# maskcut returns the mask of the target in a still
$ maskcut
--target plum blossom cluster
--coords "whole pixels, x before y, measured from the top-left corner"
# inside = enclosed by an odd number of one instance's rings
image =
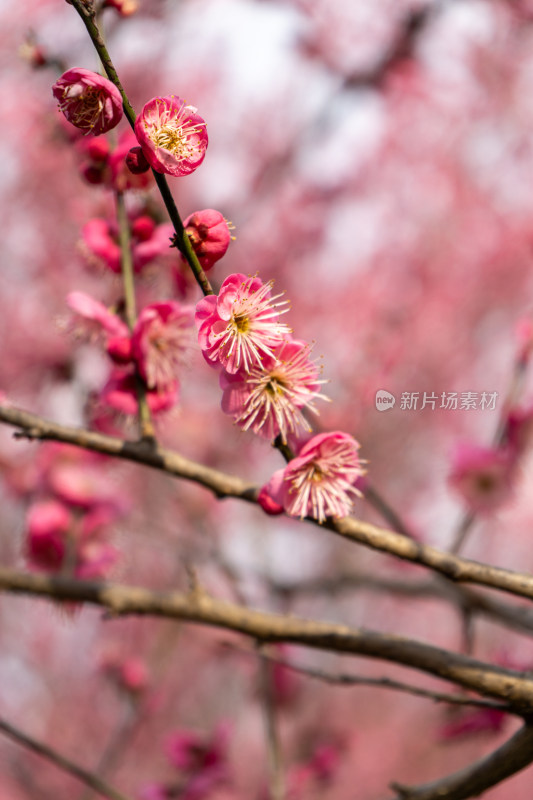
[[[147,163],[142,164],[141,168],[132,169],[131,151],[136,148],[137,140],[132,131],[127,130],[121,133],[116,144],[112,143],[108,137],[89,135],[79,137],[75,144],[75,149],[79,159],[79,171],[83,179],[92,185],[99,185],[123,192],[129,190],[145,190],[153,180]]]
[[[131,216],[130,223],[130,242],[134,273],[140,274],[157,259],[169,253],[170,241],[173,231],[172,225],[168,223],[156,224],[153,217],[142,211]],[[87,221],[82,230],[82,251],[88,263],[95,266],[102,266],[120,275],[122,254],[119,242],[118,227],[116,222],[107,218],[96,217]]]
[[[225,278],[218,295],[204,297],[196,306],[196,320],[200,347],[206,361],[220,371],[220,384],[223,391],[222,408],[244,430],[249,430],[271,440],[278,436],[286,444],[288,435],[295,434],[300,427],[310,432],[310,427],[302,412],[304,408],[314,411],[313,399],[320,396],[319,366],[310,358],[310,346],[292,338],[290,329],[279,317],[287,311],[287,301],[280,301],[281,295],[272,295],[272,283],[262,283],[260,278],[237,273]]]
[[[149,304],[142,309],[131,333],[119,316],[91,297],[81,292],[71,292],[67,298],[67,303],[81,322],[81,330],[84,335],[102,340],[114,367],[110,377],[101,394],[102,401],[112,408],[126,414],[136,414],[138,409],[138,381],[143,382],[149,408],[153,413],[168,410],[177,402],[179,388],[177,373],[190,344],[190,330],[193,318],[193,309],[174,300]]]
[[[233,418],[238,426],[270,440],[278,438],[286,445],[290,437],[300,448],[298,456],[274,476],[261,494],[261,504],[268,513],[285,513],[301,517],[310,516],[322,522],[328,517],[342,517],[349,513],[353,497],[361,494],[354,484],[364,472],[357,453],[359,445],[350,435],[338,432],[316,436],[302,446],[297,434],[302,430],[309,434],[312,430],[304,414],[306,410],[317,413],[313,401],[322,396],[318,365],[310,356],[310,345],[292,337],[290,328],[279,318],[287,309],[287,301],[280,301],[281,295],[272,295],[272,283],[262,283],[260,278],[237,273],[229,276],[222,284],[219,294],[205,297],[196,305],[196,319],[200,347],[206,361],[220,371],[220,385],[223,391],[222,410]]]
[[[28,561],[33,567],[50,572],[59,572],[87,579],[106,576],[118,558],[118,551],[109,541],[109,534],[112,524],[126,513],[129,503],[114,490],[103,467],[107,457],[77,449],[68,445],[50,443],[42,448],[33,479],[33,500],[27,512],[25,549]]]

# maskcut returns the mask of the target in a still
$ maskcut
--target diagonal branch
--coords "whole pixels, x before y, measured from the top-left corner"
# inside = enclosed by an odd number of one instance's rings
[[[437,647],[403,637],[336,624],[258,611],[213,598],[200,589],[186,594],[175,592],[156,592],[141,588],[116,584],[81,581],[71,578],[30,574],[0,567],[0,590],[78,602],[86,602],[106,608],[114,615],[142,614],[166,617],[213,626],[243,634],[261,642],[289,642],[317,649],[361,656],[388,661],[412,668],[457,684],[467,689],[502,700],[509,704],[509,711],[521,714],[533,712],[533,679],[517,671],[493,665]]]
[[[437,781],[417,787],[408,787],[393,783],[392,787],[397,793],[395,800],[467,800],[467,798],[476,797],[486,790],[522,770],[533,762],[533,725],[526,724],[499,748],[488,756],[460,771]]]
[[[416,696],[430,699],[438,703],[443,702],[454,705],[484,708],[506,712],[510,711],[508,707],[498,702],[474,698],[463,694],[440,692],[426,689],[410,684],[386,677],[379,677],[375,678],[344,673],[333,673],[312,667],[305,666],[273,655],[265,650],[262,650],[262,657],[271,662],[282,666],[295,673],[332,685],[345,687],[360,686],[369,686],[403,692]],[[247,648],[240,648],[228,643],[227,645],[230,650],[249,655],[255,655],[255,651]]]
[[[346,592],[363,591],[379,593],[387,593],[417,600],[425,600],[429,598],[440,599],[455,604],[461,611],[486,617],[511,629],[526,633],[533,633],[533,608],[509,603],[472,589],[451,582],[438,575],[428,579],[408,579],[364,573],[353,570],[339,573],[331,577],[317,577],[290,583],[281,582],[264,575],[260,576],[268,585],[271,590],[289,599],[297,596],[324,594],[330,596]]]
[[[126,796],[120,793],[110,786],[96,775],[79,766],[45,744],[27,735],[6,721],[0,718],[0,730],[10,738],[32,751],[43,757],[61,769],[79,780],[96,792],[109,800],[129,800]]]
[[[20,429],[26,437],[32,439],[61,441],[94,451],[143,464],[163,471],[171,475],[193,481],[202,485],[219,497],[234,497],[250,502],[257,502],[258,488],[239,478],[202,465],[185,458],[173,451],[149,446],[142,442],[132,442],[82,429],[58,424],[8,405],[0,405],[0,420]],[[353,518],[347,518],[326,521],[321,527],[336,533],[346,539],[431,569],[457,583],[474,583],[508,592],[515,595],[533,599],[533,576],[458,557],[411,539],[405,536]],[[315,520],[306,520],[318,524]]]

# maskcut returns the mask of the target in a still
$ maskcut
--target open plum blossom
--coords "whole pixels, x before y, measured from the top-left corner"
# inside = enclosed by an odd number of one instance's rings
[[[220,364],[228,373],[236,373],[240,368],[248,370],[255,364],[260,364],[264,356],[274,357],[272,351],[290,332],[288,326],[279,322],[279,315],[288,309],[281,307],[286,305],[286,301],[274,303],[281,295],[271,296],[272,282],[264,283],[257,277],[248,277],[240,273],[229,275],[223,282],[218,296],[211,295],[200,300],[196,307],[196,323],[199,329],[199,343],[206,360],[214,365]]]
[[[175,382],[177,368],[181,363],[190,343],[190,329],[193,319],[193,309],[174,301],[150,304],[141,311],[132,335],[132,352],[142,377],[150,389],[164,389]]]
[[[234,374],[221,372],[220,383],[223,390],[222,410],[233,417],[242,430],[249,430],[271,440],[280,433],[283,443],[287,443],[287,434],[294,434],[299,426],[310,433],[311,429],[301,410],[305,407],[316,413],[312,400],[316,397],[325,397],[319,394],[320,384],[324,382],[318,379],[319,368],[309,357],[309,346],[305,342],[287,339],[275,348],[272,356],[265,355],[261,363],[253,365],[249,371],[241,370]]]
[[[226,254],[231,238],[228,223],[221,213],[212,209],[206,209],[192,214],[184,220],[184,228],[189,237],[194,250],[203,269],[208,270],[220,259]]]
[[[180,97],[173,96],[157,97],[149,101],[135,121],[135,134],[146,158],[152,168],[157,172],[180,176],[188,175],[197,169],[203,161],[208,143],[208,138],[205,121],[199,116],[195,107],[186,104]]]
[[[91,340],[106,335],[110,337],[127,337],[129,333],[127,326],[118,316],[107,309],[104,305],[87,294],[80,291],[73,291],[68,294],[66,300],[68,306],[77,314],[81,321],[75,329],[77,334]]]
[[[113,83],[99,74],[83,68],[73,68],[64,73],[56,82],[52,89],[54,97],[58,100],[59,108],[70,123],[84,132],[99,135],[113,129],[119,122],[123,113],[122,98],[119,91]]]
[[[331,432],[314,436],[305,443],[297,456],[282,469],[277,471],[263,489],[258,500],[267,513],[274,513],[276,505],[290,515],[302,518],[309,516],[323,523],[327,517],[341,518],[349,514],[354,496],[361,496],[361,492],[355,487],[355,483],[365,471],[358,456],[359,443],[345,432]]]
[[[458,447],[454,455],[452,469],[449,479],[449,483],[461,496],[471,511],[478,513],[490,513],[510,498],[516,474],[516,457],[512,448],[498,448],[484,447],[474,444],[463,442]]]

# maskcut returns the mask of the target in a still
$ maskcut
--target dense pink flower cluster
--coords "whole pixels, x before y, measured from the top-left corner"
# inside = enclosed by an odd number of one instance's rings
[[[142,213],[131,220],[131,248],[134,272],[140,273],[157,258],[169,253],[170,241],[173,231],[170,223],[157,224],[150,216]],[[82,249],[89,264],[103,265],[113,272],[119,274],[121,270],[121,251],[118,239],[118,229],[116,223],[106,218],[93,218],[84,225],[82,231]]]
[[[118,143],[111,142],[110,137],[89,135],[79,138],[75,143],[75,148],[80,160],[79,165],[80,174],[91,185],[101,185],[123,192],[130,189],[139,190],[146,189],[150,184],[152,176],[147,163],[141,153],[142,158],[137,169],[132,169],[131,153],[137,143],[136,138],[132,131],[125,131],[118,137]]]
[[[108,540],[110,526],[126,512],[128,505],[111,484],[102,467],[106,461],[104,457],[68,446],[54,443],[43,448],[38,461],[33,494],[35,498],[28,509],[26,525],[26,553],[29,563],[36,568],[53,572],[60,571],[82,578],[102,577],[107,574],[118,558],[118,551]]]
[[[135,122],[135,132],[137,139],[150,166],[157,172],[178,176],[188,175],[197,169],[203,161],[208,143],[206,124],[195,107],[188,105],[180,98],[173,96],[157,97],[149,101],[144,107]]]
[[[191,343],[190,330],[193,319],[193,309],[176,301],[149,304],[142,309],[131,334],[126,325],[119,317],[93,298],[81,292],[73,292],[68,295],[67,303],[81,321],[81,329],[87,331],[94,340],[95,335],[101,339],[114,365],[112,372],[100,395],[101,400],[110,407],[125,414],[135,414],[138,409],[138,380],[144,383],[149,408],[154,413],[170,410],[177,403],[179,386],[177,372]]]
[[[122,98],[119,91],[111,81],[98,74],[83,68],[73,68],[64,73],[54,84],[52,91],[59,104],[59,108],[71,124],[86,133],[91,133],[97,136],[114,128],[120,121],[123,115]]]
[[[281,295],[271,296],[272,284],[238,273],[229,276],[222,284],[219,294],[205,297],[196,305],[196,319],[200,347],[207,362],[220,369],[220,385],[223,391],[222,410],[233,418],[238,426],[270,440],[279,436],[283,444],[287,444],[289,437],[296,442],[299,429],[311,433],[312,429],[305,415],[305,410],[317,413],[313,401],[324,397],[320,392],[321,380],[316,362],[310,358],[310,345],[292,338],[290,330],[279,318],[287,310],[285,301],[276,303]],[[301,448],[297,457],[290,461],[286,468],[276,473],[260,494],[260,503],[267,513],[274,514],[283,511],[294,516],[310,516],[322,522],[329,516],[342,517],[350,512],[353,497],[361,494],[354,484],[364,473],[357,451],[360,445],[348,434],[337,432],[314,437]]]

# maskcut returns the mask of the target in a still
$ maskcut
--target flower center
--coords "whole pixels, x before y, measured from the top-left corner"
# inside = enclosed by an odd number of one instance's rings
[[[156,147],[165,149],[172,153],[179,158],[189,159],[194,155],[197,142],[196,138],[200,129],[201,125],[184,125],[166,124],[151,132],[150,137]]]
[[[96,124],[101,113],[104,107],[100,91],[94,87],[87,87],[81,95],[75,96],[67,89],[64,93],[64,98],[60,106],[61,111],[68,109],[69,113],[74,124],[79,127],[88,128],[93,128]]]
[[[250,328],[250,320],[249,316],[245,313],[238,313],[232,315],[232,322],[234,330],[238,333],[247,333]]]

